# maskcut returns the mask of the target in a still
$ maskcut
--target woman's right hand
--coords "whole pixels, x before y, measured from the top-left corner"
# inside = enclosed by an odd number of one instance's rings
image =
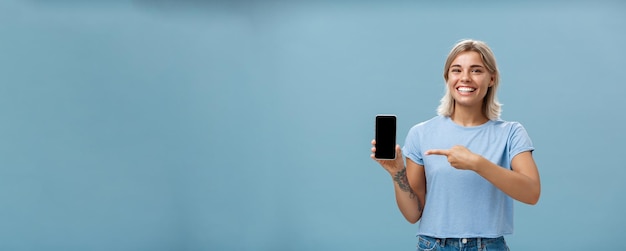
[[[372,150],[371,158],[380,164],[390,175],[395,176],[398,172],[404,170],[405,166],[401,149],[399,145],[396,145],[396,158],[387,160],[388,159],[376,159],[375,157],[376,147],[376,141],[372,139],[372,145],[371,152]]]

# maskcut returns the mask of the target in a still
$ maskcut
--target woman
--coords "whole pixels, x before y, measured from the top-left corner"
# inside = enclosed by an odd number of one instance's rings
[[[404,147],[396,146],[396,156],[406,155],[406,165],[401,157],[391,160],[375,160],[393,177],[397,204],[404,217],[411,223],[419,221],[418,240],[418,250],[509,250],[503,237],[513,232],[513,199],[532,205],[536,204],[540,196],[540,178],[532,154],[534,147],[522,124],[499,120],[501,109],[496,97],[499,80],[499,74],[493,52],[483,41],[463,40],[456,44],[448,55],[444,69],[446,92],[438,109],[438,116],[418,124],[411,128],[406,138]]]

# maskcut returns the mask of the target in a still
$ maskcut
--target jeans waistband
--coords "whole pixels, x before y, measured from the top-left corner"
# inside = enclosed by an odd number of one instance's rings
[[[423,238],[430,239],[438,244],[443,247],[447,246],[462,247],[482,247],[489,243],[503,241],[504,237],[490,238],[439,238],[427,236],[422,236]]]

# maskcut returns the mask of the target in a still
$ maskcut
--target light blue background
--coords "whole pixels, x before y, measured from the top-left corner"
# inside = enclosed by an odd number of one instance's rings
[[[536,207],[516,203],[516,233],[507,238],[512,250],[543,250],[626,249],[623,238],[626,212],[625,115],[626,4],[616,1],[532,1],[524,3],[445,1],[296,1],[29,1],[5,0],[0,3],[0,250],[414,250],[416,225],[407,224],[395,205],[391,177],[369,157],[376,113],[397,113],[399,144],[411,126],[433,116],[443,91],[442,67],[450,47],[461,38],[485,39],[496,53],[502,76],[499,98],[504,105],[503,119],[523,122],[533,140],[542,180],[542,198]]]

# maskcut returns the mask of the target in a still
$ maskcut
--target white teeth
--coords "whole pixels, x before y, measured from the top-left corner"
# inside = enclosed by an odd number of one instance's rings
[[[461,87],[457,88],[458,91],[465,92],[472,92],[476,90],[475,88],[465,87]]]

